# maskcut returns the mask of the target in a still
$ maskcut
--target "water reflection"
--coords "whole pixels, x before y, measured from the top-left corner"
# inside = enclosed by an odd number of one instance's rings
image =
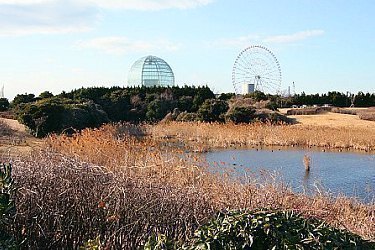
[[[260,150],[254,149],[242,149],[238,150],[226,150],[210,152],[205,154],[207,160],[213,169],[220,170],[236,167],[235,172],[240,175],[250,170],[258,176],[261,169],[273,172],[275,171],[281,174],[281,179],[286,182],[297,192],[304,192],[311,194],[321,190],[325,190],[335,195],[343,194],[347,196],[357,197],[364,201],[369,202],[374,198],[375,182],[375,155],[371,154],[347,153],[314,151],[301,149],[284,150],[264,149]],[[304,155],[310,156],[310,171],[305,171]],[[215,161],[221,163],[216,166],[212,163]]]

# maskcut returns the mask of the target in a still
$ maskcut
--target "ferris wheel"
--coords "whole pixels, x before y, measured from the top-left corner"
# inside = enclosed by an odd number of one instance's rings
[[[253,45],[240,52],[235,61],[232,72],[232,82],[234,86],[236,94],[240,94],[247,91],[241,91],[244,87],[252,89],[252,91],[261,91],[268,94],[277,94],[280,92],[281,82],[281,70],[279,62],[273,53],[268,49],[262,46]]]

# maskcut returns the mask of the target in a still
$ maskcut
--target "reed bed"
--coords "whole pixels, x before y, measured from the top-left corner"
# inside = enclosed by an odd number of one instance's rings
[[[257,146],[292,146],[315,147],[361,150],[366,151],[371,151],[375,150],[375,126],[366,128],[346,127],[342,127],[338,128],[323,126],[285,125],[276,125],[259,123],[251,124],[239,124],[197,123],[183,123],[173,122],[149,127],[149,133],[156,138],[175,138],[195,147],[198,150],[206,150],[210,148],[246,147]]]
[[[43,150],[34,152],[31,156],[13,160],[14,176],[18,190],[16,195],[17,213],[15,220],[10,229],[18,240],[26,239],[22,248],[37,249],[46,249],[55,248],[76,249],[89,240],[98,237],[106,249],[136,249],[143,245],[150,235],[161,233],[171,238],[182,241],[190,236],[197,227],[211,218],[219,211],[230,209],[254,209],[263,207],[292,210],[302,213],[305,217],[313,216],[324,220],[334,226],[347,229],[367,239],[375,240],[375,204],[362,204],[356,200],[343,197],[334,199],[326,195],[317,195],[313,197],[292,193],[288,186],[277,182],[270,175],[265,175],[266,181],[260,183],[250,176],[234,176],[229,172],[214,173],[206,168],[206,163],[196,155],[185,153],[184,149],[147,136],[138,137],[131,135],[121,126],[107,125],[99,129],[87,130],[72,136],[53,136],[47,139]],[[155,131],[161,127],[157,126]]]
[[[359,112],[358,113],[359,118],[363,120],[375,121],[375,108],[373,107],[374,108],[370,108],[366,110]]]

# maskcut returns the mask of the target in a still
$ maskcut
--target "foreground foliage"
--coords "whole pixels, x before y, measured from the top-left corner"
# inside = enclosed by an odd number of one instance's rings
[[[251,212],[241,211],[235,211],[219,213],[217,217],[201,227],[195,232],[194,236],[184,248],[189,249],[353,249],[357,248],[362,249],[375,249],[375,243],[370,243],[363,240],[358,236],[344,230],[340,230],[329,226],[325,223],[319,220],[312,218],[307,219],[291,211],[269,211],[268,210]]]
[[[146,135],[148,131],[129,124],[121,124],[114,126],[107,125],[99,129],[87,129],[71,136],[50,136],[42,150],[36,150],[31,155],[13,159],[13,177],[18,188],[13,198],[17,206],[17,215],[4,228],[24,249],[75,249],[82,247],[94,249],[99,246],[109,249],[137,249],[145,245],[150,237],[154,237],[156,243],[148,246],[164,245],[165,239],[173,239],[172,247],[182,244],[193,237],[194,231],[214,217],[217,211],[245,209],[249,211],[264,207],[280,210],[292,210],[302,214],[304,218],[316,217],[337,228],[346,228],[366,239],[375,240],[375,210],[373,204],[362,204],[357,201],[344,198],[333,199],[319,195],[308,197],[302,194],[295,194],[284,184],[275,182],[270,175],[261,185],[252,175],[232,177],[229,172],[216,174],[207,170],[203,160],[196,154],[186,153],[187,148],[179,148],[178,144]]]
[[[0,164],[0,249],[7,248],[5,249],[12,247],[14,244],[12,237],[7,230],[7,226],[11,223],[11,219],[12,219],[15,213],[15,207],[12,195],[14,191],[13,185],[13,181],[11,173],[12,171],[12,166],[9,164]]]

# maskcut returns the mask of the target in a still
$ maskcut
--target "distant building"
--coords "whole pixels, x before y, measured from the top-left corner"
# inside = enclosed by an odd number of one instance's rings
[[[242,94],[247,94],[254,93],[255,89],[255,85],[253,84],[244,83],[242,86]]]
[[[128,79],[128,86],[145,86],[149,87],[156,86],[174,86],[175,80],[174,74],[169,64],[162,59],[155,56],[148,56],[141,58],[134,63],[131,68],[129,72]]]

